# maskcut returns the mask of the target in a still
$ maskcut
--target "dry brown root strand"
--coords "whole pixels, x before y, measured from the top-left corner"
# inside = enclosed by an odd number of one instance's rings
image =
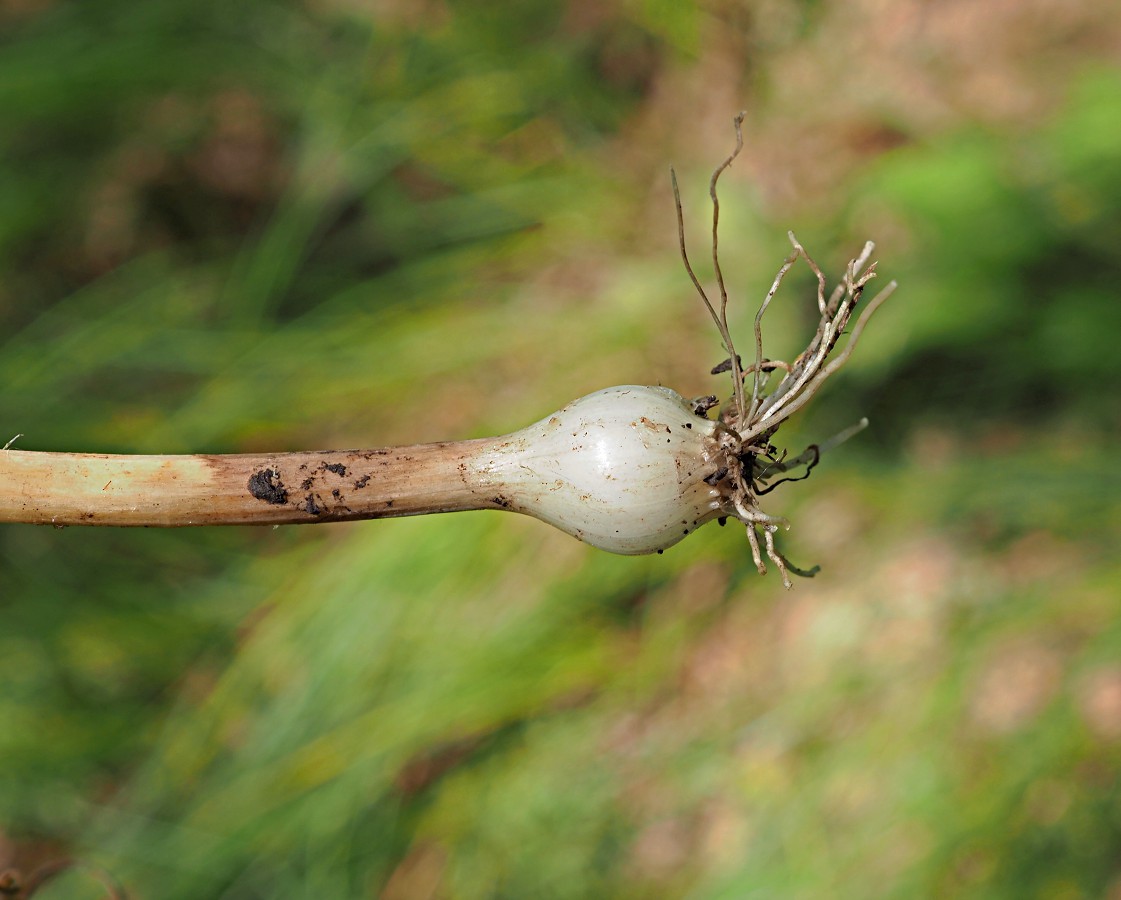
[[[670,168],[671,181],[675,202],[680,253],[685,267],[694,286],[714,321],[729,356],[733,378],[735,405],[741,419],[745,413],[745,404],[739,358],[735,351],[727,320],[727,292],[718,258],[719,201],[717,191],[717,183],[722,173],[729,167],[743,148],[742,125],[746,113],[741,111],[733,120],[736,137],[736,145],[732,152],[714,171],[710,179],[709,192],[713,208],[712,229],[712,256],[715,275],[720,294],[719,313],[702,286],[688,258],[684,230],[683,214],[678,183],[674,169]]]

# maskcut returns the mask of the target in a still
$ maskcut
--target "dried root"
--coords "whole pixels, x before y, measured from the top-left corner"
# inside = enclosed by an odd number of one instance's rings
[[[719,203],[716,183],[743,148],[742,126],[743,112],[734,119],[736,143],[732,154],[714,170],[708,187],[713,209],[711,244],[714,271],[720,298],[714,305],[693,269],[687,254],[680,194],[675,173],[671,168],[680,250],[685,269],[717,327],[728,358],[712,370],[713,374],[731,372],[734,396],[720,414],[713,457],[718,465],[709,482],[719,489],[723,500],[720,512],[744,522],[753,559],[761,575],[767,571],[763,554],[777,566],[786,588],[791,587],[790,574],[811,578],[819,569],[803,570],[791,564],[774,546],[777,529],[790,527],[787,521],[764,513],[757,500],[783,483],[807,479],[823,453],[867,427],[866,419],[820,445],[812,445],[791,460],[771,442],[781,425],[815,395],[827,379],[848,360],[871,316],[896,289],[894,280],[865,304],[840,350],[838,344],[862,300],[867,285],[876,275],[876,262],[869,262],[875,246],[870,240],[848,264],[838,284],[827,297],[827,280],[821,268],[792,232],[787,233],[793,250],[781,265],[754,318],[754,362],[744,367],[731,337],[727,316],[727,292],[718,258]],[[816,299],[820,317],[817,331],[802,352],[790,363],[763,357],[762,320],[788,272],[802,258],[817,279]],[[699,414],[715,405],[715,397],[694,401]],[[784,373],[772,386],[775,372]],[[750,395],[744,384],[751,377]]]

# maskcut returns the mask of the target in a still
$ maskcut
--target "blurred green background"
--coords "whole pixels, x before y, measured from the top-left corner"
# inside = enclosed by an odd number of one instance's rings
[[[829,897],[1121,898],[1121,479],[1113,458],[1121,431],[1121,68],[1121,9],[1094,0],[778,2],[343,0],[292,2],[0,0],[0,445],[20,431],[20,448],[118,452],[223,452],[364,446],[477,436],[513,430],[589,391],[619,383],[666,383],[688,396],[726,388],[707,374],[720,345],[678,262],[666,166],[677,164],[694,256],[706,276],[707,175],[731,148],[731,115],[747,109],[747,148],[723,181],[722,256],[742,341],[793,229],[832,274],[871,236],[884,274],[902,282],[847,369],[781,437],[796,449],[868,413],[873,426],[767,507],[792,518],[786,552],[823,573],[789,591],[754,572],[741,529],[710,527],[660,557],[612,558],[532,520],[490,512],[308,528],[111,531],[0,525],[0,869],[72,856],[108,869],[139,898],[806,898]],[[813,324],[812,279],[797,269],[767,322],[775,356],[801,348]],[[97,883],[75,871],[36,896],[98,897]]]

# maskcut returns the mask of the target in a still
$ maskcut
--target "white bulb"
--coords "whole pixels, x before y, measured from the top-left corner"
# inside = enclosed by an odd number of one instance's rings
[[[498,439],[470,461],[464,478],[495,493],[508,508],[539,518],[593,546],[621,554],[646,554],[668,548],[709,520],[723,514],[721,493],[703,480],[717,468],[712,461],[716,423],[696,414],[688,401],[667,387],[617,386],[586,395],[531,426]]]

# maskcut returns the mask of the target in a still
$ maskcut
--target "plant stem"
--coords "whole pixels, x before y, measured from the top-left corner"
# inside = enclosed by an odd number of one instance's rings
[[[482,439],[369,450],[318,451],[265,454],[155,456],[86,454],[0,450],[0,521],[43,524],[175,527],[193,525],[304,524],[505,507],[503,499],[490,490],[471,462],[498,450],[502,439]]]

